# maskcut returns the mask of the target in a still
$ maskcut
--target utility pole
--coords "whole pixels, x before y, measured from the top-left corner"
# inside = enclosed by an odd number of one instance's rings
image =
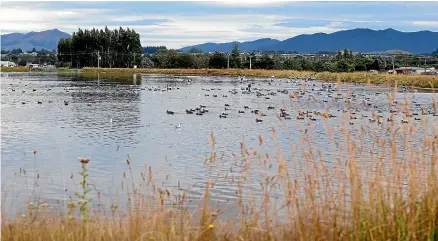
[[[249,68],[252,69],[252,64],[251,60],[252,56],[249,56],[250,60],[250,64]]]
[[[426,56],[424,56],[424,62],[425,60],[424,65],[424,70],[426,74]]]
[[[97,51],[98,59],[98,68],[100,68],[100,53],[101,52]]]
[[[392,62],[393,70],[393,74],[395,74],[395,64],[394,63],[395,57],[396,56],[392,55]]]
[[[227,54],[227,69],[229,69],[229,54]]]

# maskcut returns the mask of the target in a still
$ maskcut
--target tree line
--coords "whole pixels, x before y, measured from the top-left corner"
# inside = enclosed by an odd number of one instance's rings
[[[134,31],[128,28],[126,30],[122,28],[110,30],[105,26],[105,30],[97,30],[93,28],[92,30],[84,30],[80,29],[76,32],[74,32],[70,38],[62,39],[58,42],[58,59],[66,66],[75,68],[90,67],[123,68],[130,68],[141,63],[141,55],[143,50],[140,41],[140,35]]]
[[[160,50],[153,54],[144,54],[140,67],[147,68],[216,68],[220,69],[231,68],[247,68],[258,69],[302,70],[310,71],[347,72],[376,70],[382,71],[403,66],[419,66],[424,67],[424,57],[402,54],[394,55],[394,67],[392,64],[392,56],[367,56],[360,54],[354,54],[350,51],[346,49],[342,52],[333,55],[316,55],[312,57],[299,55],[293,56],[292,55],[286,56],[279,54],[271,54],[265,53],[260,55],[255,53],[240,55],[237,44],[230,54],[217,52],[210,54],[200,53],[192,51],[188,53],[180,53],[174,50]],[[429,57],[426,66],[438,68],[438,56],[434,57]]]
[[[367,56],[360,54],[354,54],[346,48],[343,52],[322,54],[318,54],[312,57],[292,54],[285,55],[281,53],[267,52],[260,54],[251,53],[241,54],[236,44],[230,54],[217,52],[208,54],[194,48],[187,53],[183,53],[176,50],[168,49],[164,46],[153,46],[141,47],[139,34],[133,30],[120,28],[112,30],[106,28],[102,30],[84,30],[80,29],[69,38],[60,40],[58,44],[58,66],[63,66],[75,68],[90,67],[119,68],[131,68],[135,66],[146,68],[244,68],[263,69],[298,70],[315,71],[346,72],[376,70],[380,71],[405,66],[424,66],[424,60],[416,56],[404,54],[394,55],[394,67],[390,56]],[[429,57],[429,62],[425,65],[429,67],[438,67],[438,57]]]

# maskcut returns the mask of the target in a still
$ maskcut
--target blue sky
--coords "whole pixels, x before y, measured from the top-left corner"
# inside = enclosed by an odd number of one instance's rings
[[[383,29],[392,28],[402,31],[418,31],[423,30],[438,31],[438,2],[276,2],[259,0],[254,2],[242,1],[210,2],[3,2],[0,11],[1,33],[40,31],[55,28],[70,33],[80,28],[102,28],[106,26],[110,28],[129,27],[140,33],[142,45],[165,45],[172,48],[178,48],[189,45],[210,42],[246,41],[262,38],[274,38],[282,40],[301,34],[309,34],[321,32],[328,33],[347,29],[358,28]]]

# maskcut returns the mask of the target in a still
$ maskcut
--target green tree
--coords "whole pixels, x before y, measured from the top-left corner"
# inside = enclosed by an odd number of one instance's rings
[[[145,55],[142,58],[141,67],[144,68],[152,68],[154,67],[154,63],[149,56]]]
[[[15,54],[13,55],[19,54],[23,52],[21,48],[17,48],[19,49],[13,49],[11,52],[11,54]]]
[[[140,65],[142,60],[141,56],[142,52],[142,48],[140,42],[140,35],[134,31],[128,28],[126,30],[122,28],[116,29],[112,31],[105,27],[105,30],[87,29],[83,30],[79,28],[78,31],[74,32],[70,38],[60,40],[58,43],[58,57],[60,61],[64,63],[66,62],[71,63],[70,66],[81,68],[85,66],[93,67],[97,67],[98,63],[102,67],[132,67],[135,65]],[[100,56],[100,61],[97,60]]]
[[[263,54],[261,57],[256,60],[254,64],[254,68],[265,69],[273,69],[275,64],[274,60],[267,54]]]
[[[178,54],[178,62],[177,67],[180,68],[194,68],[194,60],[193,55],[192,55],[188,53],[180,53],[182,54]]]
[[[220,68],[218,69],[226,68],[227,66],[227,57],[222,53],[216,52],[210,56],[209,61],[209,67],[212,68]]]
[[[231,53],[230,58],[230,67],[233,68],[240,68],[241,66],[241,61],[239,49],[237,44],[235,44]]]
[[[198,49],[193,47],[187,52],[190,53],[202,53],[204,52],[200,49]]]

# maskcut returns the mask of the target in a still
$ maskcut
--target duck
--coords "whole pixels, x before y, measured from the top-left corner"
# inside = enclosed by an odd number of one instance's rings
[[[409,123],[409,121],[407,120],[401,120],[401,123]]]
[[[193,111],[191,110],[186,109],[186,114],[193,114]]]
[[[256,122],[259,123],[257,122],[262,122],[264,120],[256,118]]]
[[[38,104],[42,104],[42,101],[37,101]]]
[[[226,115],[222,115],[222,114],[218,116],[221,118],[227,118],[227,116]]]
[[[276,107],[270,106],[268,106],[267,109],[270,110],[274,109]]]
[[[170,115],[174,115],[174,112],[172,111],[166,110],[166,113]]]
[[[238,113],[246,113],[243,111],[239,110]]]
[[[23,101],[21,102],[23,105],[27,103]]]
[[[69,104],[68,101],[64,101],[64,105],[68,106],[67,105]]]

